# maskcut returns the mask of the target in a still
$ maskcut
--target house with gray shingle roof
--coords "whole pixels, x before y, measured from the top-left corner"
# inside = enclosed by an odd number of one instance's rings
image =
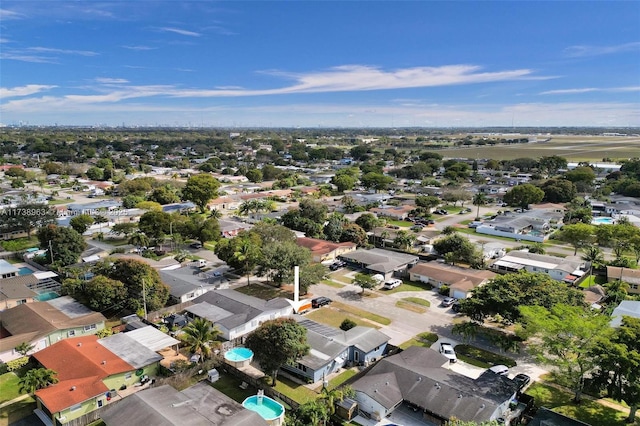
[[[411,266],[416,264],[419,259],[417,256],[394,251],[375,248],[368,250],[360,249],[353,252],[343,254],[339,256],[340,259],[358,267],[362,267],[367,271],[373,274],[382,274],[387,279],[395,276],[403,276]]]
[[[413,346],[398,354],[383,359],[364,376],[352,384],[360,410],[367,413],[376,419],[384,418],[403,402],[421,411],[424,419],[440,425],[453,418],[465,421],[482,422],[507,417],[510,402],[515,397],[518,385],[509,378],[487,371],[475,380],[445,368],[449,365],[448,359],[432,349]]]
[[[207,319],[213,323],[220,329],[222,337],[228,340],[239,339],[253,331],[264,321],[277,318],[290,316],[293,312],[293,307],[287,299],[281,298],[276,298],[267,301],[232,290],[218,290],[205,293],[193,300],[193,305],[186,308],[187,315],[193,318],[199,317]]]
[[[586,263],[579,257],[575,256],[561,257],[532,253],[517,250],[519,251],[512,251],[491,265],[490,269],[499,273],[511,273],[523,270],[530,272],[547,274],[553,279],[571,284],[575,284],[586,272]]]

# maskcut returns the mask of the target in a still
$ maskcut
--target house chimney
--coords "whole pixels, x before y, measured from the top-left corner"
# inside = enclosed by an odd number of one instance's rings
[[[299,266],[294,266],[294,302],[299,302]]]

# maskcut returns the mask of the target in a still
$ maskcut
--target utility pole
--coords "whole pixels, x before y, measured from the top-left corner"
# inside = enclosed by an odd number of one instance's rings
[[[52,242],[53,241],[49,240],[49,250],[51,261],[52,264],[54,261],[54,259],[52,247]]]
[[[147,312],[146,295],[145,280],[143,277],[142,282],[143,288],[142,293],[143,291],[142,297],[143,295],[144,313],[144,319],[147,320],[148,313]]]

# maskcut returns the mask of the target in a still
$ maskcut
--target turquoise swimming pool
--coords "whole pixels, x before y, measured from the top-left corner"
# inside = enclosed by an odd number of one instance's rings
[[[608,224],[614,224],[615,222],[615,220],[613,218],[609,217],[595,217],[597,218],[593,218],[591,223],[595,225]]]
[[[35,271],[28,267],[20,267],[18,271],[18,273],[20,276],[33,274]]]
[[[242,347],[237,347],[227,351],[224,356],[227,360],[237,362],[249,360],[253,357],[253,353],[250,349]]]
[[[242,405],[248,409],[256,412],[264,419],[268,421],[279,419],[284,416],[285,409],[283,405],[268,397],[260,395],[254,395],[245,399]]]
[[[34,299],[41,302],[55,299],[61,296],[57,292],[53,291],[50,291],[48,292],[44,292],[37,295]]]

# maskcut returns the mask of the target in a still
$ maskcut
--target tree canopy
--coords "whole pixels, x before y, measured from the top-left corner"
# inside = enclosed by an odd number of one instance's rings
[[[504,194],[503,200],[511,206],[515,206],[527,209],[529,205],[539,203],[543,200],[545,194],[543,190],[531,184],[521,184],[523,185],[518,185],[512,188]]]
[[[220,186],[220,182],[209,174],[202,173],[189,177],[185,186],[182,191],[183,198],[191,201],[200,208],[201,212],[205,212],[208,202],[219,194],[217,192]]]
[[[559,303],[580,306],[584,305],[584,296],[581,291],[561,284],[545,274],[539,273],[522,272],[497,276],[489,282],[474,289],[471,298],[460,300],[460,311],[476,321],[482,321],[488,317],[498,315],[511,322],[518,322],[521,318],[519,306],[540,306],[549,308]]]
[[[299,358],[309,353],[310,348],[307,343],[306,328],[291,318],[280,318],[264,322],[253,332],[246,337],[245,345],[254,352],[254,358],[260,365],[263,370],[271,375],[272,379],[272,386],[275,386],[277,378],[278,371],[284,364],[292,364]]]
[[[62,266],[67,266],[76,263],[80,255],[86,248],[86,243],[83,238],[78,232],[71,228],[61,227],[54,225],[49,225],[39,229],[37,234],[41,247],[45,247],[50,249],[47,253],[46,261],[50,264],[54,264]]]

